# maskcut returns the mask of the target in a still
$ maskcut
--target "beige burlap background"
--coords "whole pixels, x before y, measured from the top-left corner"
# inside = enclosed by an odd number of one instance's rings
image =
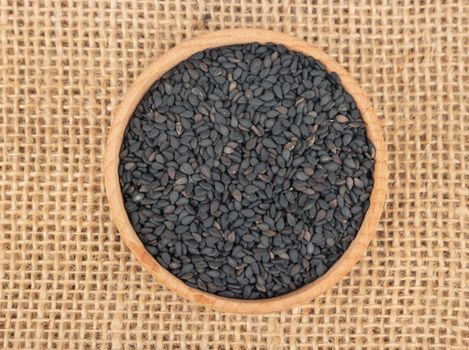
[[[467,349],[469,345],[469,128],[468,103],[469,1],[306,1],[230,0],[141,2],[137,1],[0,1],[0,98],[0,349],[324,349],[385,349]],[[103,183],[103,150],[112,112],[130,84],[158,55],[184,39],[211,30],[235,27],[260,27],[289,33],[321,47],[345,66],[367,90],[381,120],[389,153],[390,191],[378,232],[362,261],[338,285],[308,304],[286,312],[257,316],[224,314],[187,303],[153,281],[119,240],[119,235],[111,221]]]

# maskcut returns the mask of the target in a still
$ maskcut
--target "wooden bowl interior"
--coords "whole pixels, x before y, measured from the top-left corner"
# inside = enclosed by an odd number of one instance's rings
[[[299,39],[280,33],[256,29],[235,29],[209,33],[183,42],[157,58],[137,79],[128,91],[114,114],[106,145],[104,165],[105,185],[113,220],[117,227],[124,242],[140,262],[162,284],[189,301],[206,305],[221,311],[248,314],[267,313],[286,309],[302,304],[323,293],[347,274],[362,256],[374,234],[384,205],[387,182],[386,156],[384,142],[379,121],[363,90],[345,69],[322,51]],[[258,300],[244,300],[222,297],[189,287],[159,264],[146,250],[132,227],[125,210],[118,176],[119,154],[126,126],[140,100],[155,81],[170,69],[197,52],[210,48],[251,42],[282,44],[291,50],[311,56],[324,64],[328,71],[334,71],[339,75],[346,91],[353,96],[366,124],[368,138],[376,148],[374,176],[374,186],[370,199],[370,205],[356,238],[338,261],[321,277],[297,290],[278,297]]]

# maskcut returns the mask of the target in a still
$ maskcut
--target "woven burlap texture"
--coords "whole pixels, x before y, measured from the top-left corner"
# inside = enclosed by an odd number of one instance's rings
[[[0,6],[0,87],[1,97],[0,142],[0,349],[310,349],[467,349],[469,345],[469,188],[469,132],[468,101],[469,1],[304,1],[230,0],[141,2],[137,1],[1,1]],[[110,217],[103,181],[103,154],[106,135],[114,110],[130,84],[158,55],[187,38],[209,31],[237,27],[257,27],[281,31],[301,38],[326,51],[348,69],[368,93],[382,123],[389,156],[389,196],[377,234],[363,259],[342,282],[310,303],[286,312],[257,316],[225,314],[187,303],[154,281],[121,242]]]

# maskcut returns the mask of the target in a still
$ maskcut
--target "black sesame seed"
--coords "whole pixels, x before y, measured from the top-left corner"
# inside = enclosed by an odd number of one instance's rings
[[[222,296],[245,299],[269,298],[295,290],[324,274],[348,247],[355,237],[369,205],[370,194],[373,187],[374,148],[366,137],[365,125],[353,99],[345,91],[335,73],[327,73],[321,63],[278,45],[245,44],[201,51],[173,68],[151,87],[137,107],[127,127],[121,149],[119,172],[125,207],[132,225],[148,251],[161,265],[190,286]]]

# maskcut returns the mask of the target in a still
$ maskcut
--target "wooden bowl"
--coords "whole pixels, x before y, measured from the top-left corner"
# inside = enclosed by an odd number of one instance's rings
[[[159,282],[182,297],[192,302],[206,305],[221,311],[248,314],[255,314],[272,312],[290,308],[302,304],[323,293],[350,271],[364,253],[375,232],[384,204],[387,185],[386,152],[380,124],[365,93],[347,71],[333,59],[317,48],[297,38],[271,31],[255,29],[234,29],[214,32],[190,39],[178,45],[156,59],[137,79],[129,89],[114,114],[106,145],[104,169],[106,190],[113,220],[121,235],[122,239],[138,260]],[[374,186],[370,199],[370,205],[360,229],[355,239],[339,260],[321,277],[297,290],[281,296],[258,300],[244,300],[222,297],[189,287],[159,264],[146,250],[132,227],[125,210],[118,176],[119,154],[125,129],[138,103],[150,87],[156,81],[166,72],[195,53],[205,49],[252,42],[282,44],[291,50],[311,56],[324,64],[328,71],[335,71],[340,77],[343,85],[349,94],[353,96],[366,124],[367,136],[376,148],[374,179]]]

